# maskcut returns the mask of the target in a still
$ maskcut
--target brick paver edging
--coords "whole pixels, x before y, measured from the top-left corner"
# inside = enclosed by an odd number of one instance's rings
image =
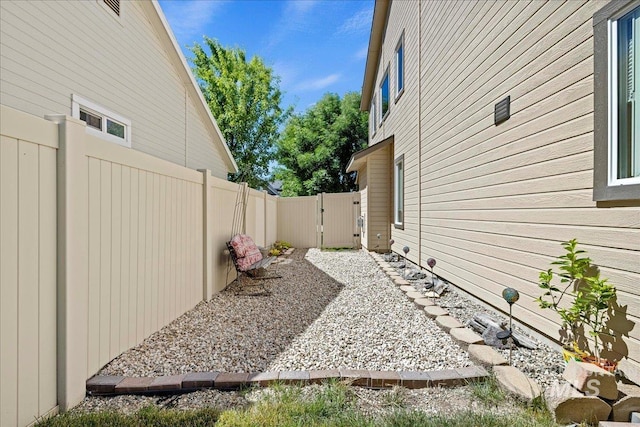
[[[324,382],[333,379],[346,381],[352,385],[377,389],[401,386],[408,388],[445,387],[464,385],[470,382],[485,380],[489,374],[484,368],[476,366],[427,372],[413,371],[326,370],[247,373],[201,372],[169,376],[149,377],[95,376],[86,382],[87,394],[92,395],[148,394],[188,392],[208,388],[223,390],[234,390],[255,386],[268,386],[274,383],[305,385]]]

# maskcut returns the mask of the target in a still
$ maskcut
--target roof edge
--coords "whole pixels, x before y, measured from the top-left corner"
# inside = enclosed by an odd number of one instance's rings
[[[375,0],[374,11],[370,35],[364,76],[363,80],[361,102],[360,107],[361,111],[368,111],[371,100],[373,96],[375,82],[375,78],[380,59],[382,42],[386,27],[387,19],[390,10],[391,0]]]
[[[347,166],[346,171],[347,173],[352,172],[357,172],[360,168],[365,158],[377,151],[384,148],[394,142],[394,137],[393,135],[377,143],[359,151],[353,154]]]
[[[174,49],[174,53],[178,56],[186,76],[191,85],[191,91],[199,100],[215,131],[218,135],[224,151],[227,156],[226,162],[228,167],[228,172],[235,173],[239,171],[238,166],[218,126],[217,122],[213,116],[196,81],[175,37],[157,0],[150,0],[154,10],[163,27],[166,34]]]

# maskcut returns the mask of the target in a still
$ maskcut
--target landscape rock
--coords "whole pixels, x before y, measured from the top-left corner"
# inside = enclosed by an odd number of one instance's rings
[[[417,270],[410,270],[405,273],[405,278],[408,280],[420,280],[425,278],[426,276],[427,275],[422,272]]]
[[[470,358],[477,363],[484,366],[492,366],[507,365],[508,361],[501,355],[492,348],[486,345],[472,344],[468,348],[468,353]]]
[[[619,396],[619,400],[612,405],[613,415],[613,421],[629,422],[632,413],[640,411],[640,387],[635,385],[629,384],[618,383]]]
[[[508,348],[510,344],[508,340],[503,341],[497,337],[498,333],[504,330],[501,328],[497,328],[491,324],[482,332],[482,336],[486,345],[497,348],[501,349]]]
[[[425,306],[424,309],[425,314],[429,317],[433,319],[434,319],[439,316],[443,316],[449,314],[447,310],[439,306],[432,305],[434,306]]]
[[[588,422],[592,424],[608,419],[611,412],[611,406],[596,396],[586,396],[568,384],[564,383],[547,389],[545,393],[545,400],[550,411],[554,416],[556,422],[562,424]]]
[[[511,366],[495,366],[493,370],[497,380],[501,387],[506,391],[528,402],[530,402],[539,397],[542,393],[542,391],[537,383],[528,377],[515,367]]]
[[[578,390],[588,395],[592,394],[607,399],[612,400],[618,398],[618,391],[615,376],[596,365],[589,363],[571,360],[567,365],[562,377]]]
[[[451,316],[446,315],[444,316],[440,316],[436,317],[435,321],[444,331],[449,332],[453,328],[462,328],[463,326],[458,320]]]
[[[481,344],[484,342],[481,336],[478,335],[466,327],[460,328],[454,328],[449,331],[452,338],[459,343],[462,347],[466,348],[471,344]],[[428,308],[430,307],[425,307],[425,312]]]

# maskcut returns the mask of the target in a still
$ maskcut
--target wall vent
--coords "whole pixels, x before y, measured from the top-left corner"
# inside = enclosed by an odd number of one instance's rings
[[[120,16],[120,0],[104,0],[104,2],[116,15]]]

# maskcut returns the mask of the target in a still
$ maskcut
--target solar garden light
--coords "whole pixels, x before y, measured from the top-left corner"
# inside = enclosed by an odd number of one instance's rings
[[[435,287],[435,276],[433,272],[433,268],[434,268],[436,264],[436,260],[433,258],[428,258],[427,261],[427,265],[429,266],[431,273],[431,283],[429,283],[425,284],[425,289],[427,290],[436,288]],[[432,299],[436,298],[435,297],[433,290],[431,294]]]
[[[503,290],[502,295],[505,300],[509,305],[509,330],[501,331],[496,334],[497,338],[503,341],[509,340],[509,365],[511,365],[512,357],[512,335],[513,337],[512,328],[512,307],[515,302],[519,299],[519,292],[513,288],[508,287]]]
[[[403,278],[406,278],[407,265],[407,261],[406,257],[410,250],[411,249],[407,246],[404,246],[403,249],[402,249],[405,255],[404,256],[405,261],[404,266]]]

